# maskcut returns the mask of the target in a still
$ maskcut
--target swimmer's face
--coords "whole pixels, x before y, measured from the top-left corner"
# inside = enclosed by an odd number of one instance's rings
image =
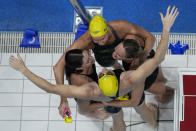
[[[92,66],[93,63],[94,65],[94,59],[91,55],[90,51],[86,50],[84,50],[83,53],[83,66],[90,67],[88,66]]]
[[[123,46],[122,42],[117,46],[116,46],[114,51],[112,55],[114,59],[121,60],[125,60],[126,58],[126,52]]]
[[[100,79],[103,75],[104,77],[104,74],[113,75],[115,76],[115,73],[113,71],[106,68],[103,68],[101,72],[100,72],[98,76]]]
[[[105,45],[108,40],[109,36],[108,31],[105,35],[98,37],[92,37],[93,42],[96,43],[101,46]]]
[[[112,55],[114,59],[121,60],[128,62],[132,65],[129,65],[133,68],[131,69],[136,69],[139,65],[140,61],[139,63],[139,58],[127,58],[126,56],[126,52],[124,46],[123,48],[123,43],[122,42],[117,46],[116,46],[114,51]]]

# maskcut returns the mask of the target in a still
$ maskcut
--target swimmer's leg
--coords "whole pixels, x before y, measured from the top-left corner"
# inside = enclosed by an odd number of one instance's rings
[[[171,88],[165,85],[167,81],[167,80],[163,75],[161,68],[159,68],[159,72],[157,78],[153,84],[152,84],[150,88],[145,91],[147,91],[156,95],[155,98],[158,102],[163,103],[167,102],[172,99],[172,98],[174,94],[174,89]]]
[[[117,113],[113,114],[112,113],[113,125],[110,130],[111,131],[126,131],[126,125],[124,119],[124,115],[122,109]]]
[[[78,112],[83,115],[87,117],[98,119],[100,120],[104,120],[108,118],[109,117],[109,113],[108,113],[103,109],[89,112],[87,111],[83,111],[79,109],[78,108]]]
[[[148,104],[148,107],[145,102],[145,100],[142,104],[136,107],[134,107],[135,110],[145,122],[149,123],[154,130],[157,126],[158,112],[157,106],[151,103]]]

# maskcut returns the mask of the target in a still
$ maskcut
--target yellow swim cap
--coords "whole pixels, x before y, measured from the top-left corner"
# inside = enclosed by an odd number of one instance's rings
[[[116,77],[117,76],[105,74],[98,80],[100,90],[102,91],[105,96],[113,97],[117,95],[116,94],[118,90],[118,81]]]
[[[105,35],[108,30],[108,27],[106,21],[102,16],[98,15],[97,15],[95,16],[94,16],[90,22],[89,26],[89,30],[92,37],[99,37]]]
[[[125,96],[120,96],[116,98],[119,100],[129,100],[129,95],[123,95]]]

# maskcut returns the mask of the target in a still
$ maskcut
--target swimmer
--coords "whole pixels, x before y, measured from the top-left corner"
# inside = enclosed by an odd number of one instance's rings
[[[134,70],[138,68],[146,59],[144,60],[142,56],[144,55],[142,55],[144,52],[142,44],[136,39],[126,39],[118,45],[113,53],[113,58],[115,59],[122,60],[124,69],[127,71],[130,70]],[[157,67],[150,76],[147,77],[145,81],[145,86],[144,90],[145,90],[156,95],[155,97],[158,102],[164,103],[170,100],[172,97],[174,93],[174,91],[173,89],[166,86],[167,79],[164,77],[162,72],[161,67]],[[147,57],[147,59],[153,58],[155,54],[155,52],[156,51],[152,50],[151,51]]]
[[[152,58],[147,60],[135,70],[133,71],[122,72],[120,76],[120,85],[118,86],[119,90],[119,95],[122,96],[137,88],[143,88],[144,86],[144,82],[147,76],[149,76],[152,72],[164,59],[166,51],[168,46],[169,34],[170,29],[179,13],[175,7],[172,8],[171,13],[170,10],[170,6],[169,6],[166,14],[164,18],[162,13],[160,13],[160,14],[163,25],[163,30],[161,39],[159,44],[156,50],[155,56]],[[93,82],[80,86],[80,87],[72,85],[54,85],[42,78],[36,75],[27,68],[19,54],[17,56],[18,58],[11,56],[9,61],[11,67],[20,72],[29,79],[40,88],[50,93],[52,93],[60,95],[64,97],[71,98],[76,98],[90,100],[97,100],[103,101],[100,99],[104,99],[106,102],[111,100],[111,98],[107,97],[112,95],[108,94],[102,91],[97,84],[97,83]]]
[[[115,47],[128,36],[130,35],[134,35],[145,41],[144,43],[145,47],[144,49],[145,53],[143,57],[146,57],[147,55],[151,50],[154,45],[155,39],[155,37],[144,29],[143,28],[124,20],[111,21],[107,23],[106,22],[104,18],[99,15],[96,15],[91,21],[89,25],[89,30],[77,40],[68,48],[66,50],[59,60],[53,68],[55,76],[56,82],[58,84],[64,84],[64,68],[66,63],[64,62],[66,52],[69,50],[74,49],[92,49],[94,53],[96,61],[102,66],[109,67],[107,66],[111,66],[115,67],[120,65],[117,61],[113,59],[112,54],[114,50]]]

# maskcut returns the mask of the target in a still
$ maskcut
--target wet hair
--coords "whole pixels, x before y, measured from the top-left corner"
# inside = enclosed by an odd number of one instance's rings
[[[80,74],[82,71],[83,70],[76,70],[76,68],[80,68],[82,66],[83,62],[82,59],[83,61],[83,51],[78,49],[75,49],[68,51],[65,56],[65,60],[66,64],[65,67],[65,71],[66,77],[70,84],[70,77],[72,73]]]
[[[144,54],[143,48],[141,47],[139,42],[133,39],[125,39],[123,42],[123,47],[125,50],[126,54],[126,58],[137,58],[141,56],[143,54]]]

